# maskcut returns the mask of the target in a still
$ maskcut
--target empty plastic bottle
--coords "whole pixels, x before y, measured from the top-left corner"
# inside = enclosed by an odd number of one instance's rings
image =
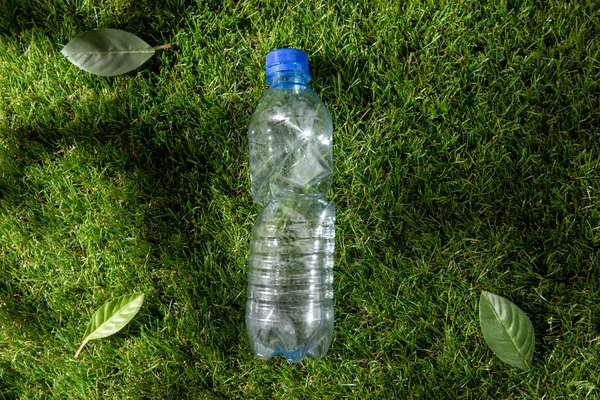
[[[329,112],[318,97],[307,85],[310,79],[307,54],[300,50],[287,48],[271,51],[266,58],[266,81],[270,86],[254,113],[248,131],[251,186],[254,201],[263,207],[255,223],[251,239],[248,272],[246,326],[252,350],[258,358],[265,359],[282,354],[291,362],[298,362],[306,355],[316,359],[324,357],[331,343],[333,331],[333,267],[335,208],[333,203],[327,200],[327,192],[331,186],[332,170],[332,122]]]

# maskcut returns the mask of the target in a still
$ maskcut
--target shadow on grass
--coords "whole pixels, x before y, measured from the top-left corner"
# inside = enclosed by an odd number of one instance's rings
[[[598,113],[585,102],[575,109],[571,95],[558,93],[552,70],[536,69],[519,72],[517,82],[528,88],[533,80],[542,83],[537,94],[546,96],[543,105],[527,99],[522,100],[523,113],[502,114],[499,110],[511,109],[513,93],[505,89],[513,77],[493,76],[500,88],[476,87],[478,92],[462,96],[459,105],[447,101],[448,109],[440,121],[426,122],[431,109],[421,106],[427,101],[425,95],[417,101],[401,90],[405,85],[419,94],[431,89],[435,103],[443,105],[445,93],[440,88],[423,81],[417,89],[401,79],[394,83],[396,93],[407,97],[386,97],[390,103],[379,102],[369,84],[372,80],[367,71],[368,59],[332,59],[316,57],[314,76],[325,80],[334,103],[348,102],[371,114],[377,111],[384,125],[386,109],[395,112],[406,131],[370,131],[357,123],[359,147],[378,135],[396,138],[385,143],[386,148],[376,148],[378,160],[365,170],[363,183],[366,188],[359,199],[344,196],[337,204],[341,216],[347,208],[377,227],[358,232],[378,244],[369,251],[393,254],[400,260],[414,260],[417,266],[408,268],[425,276],[438,275],[462,287],[461,291],[489,290],[513,300],[529,315],[540,337],[557,334],[548,330],[548,321],[568,292],[572,303],[590,304],[590,295],[578,292],[573,288],[592,290],[598,269],[594,262],[598,248],[593,238],[593,202],[583,181],[592,181],[592,175],[582,173],[598,162],[583,159],[582,155],[599,149],[593,136],[598,124],[590,125],[590,115]],[[447,319],[441,310],[464,307],[464,304],[444,304],[444,285],[427,287],[423,283],[415,293],[432,292],[431,304],[420,317],[426,321]],[[428,346],[444,339],[443,330],[431,331],[418,327],[423,337],[415,342],[426,351],[415,351],[420,358],[425,355]],[[365,262],[356,264],[355,276],[386,281],[394,278],[380,276],[374,267]],[[487,98],[489,90],[498,96],[488,112],[478,114],[477,97]],[[355,252],[350,239],[346,244],[351,259],[365,256],[368,251]],[[537,356],[542,360],[551,347],[538,340]],[[339,237],[354,237],[356,232],[339,223]],[[456,126],[452,118],[471,118],[467,126]],[[467,75],[461,84],[468,86],[474,84]],[[360,307],[341,312],[361,313]],[[398,280],[390,290],[403,287]],[[497,67],[502,72],[505,68],[500,62]],[[502,129],[515,129],[509,135]],[[395,268],[407,268],[404,262]],[[354,153],[356,159],[366,154]]]
[[[219,204],[226,204],[229,198],[234,206],[248,202],[236,198],[241,184],[233,177],[224,175],[237,170],[244,157],[245,149],[244,143],[246,116],[224,103],[214,103],[194,112],[196,94],[190,91],[186,110],[172,109],[149,120],[118,118],[123,102],[136,100],[124,98],[103,101],[103,109],[107,112],[89,123],[71,122],[67,111],[57,120],[17,127],[11,135],[16,142],[13,154],[6,155],[6,159],[19,159],[18,167],[12,171],[10,179],[0,184],[0,200],[6,205],[15,207],[26,197],[36,195],[19,183],[26,169],[45,160],[59,161],[65,154],[65,149],[75,146],[86,150],[93,165],[113,176],[126,177],[129,187],[135,188],[134,201],[135,212],[142,215],[138,228],[143,234],[140,239],[150,244],[151,248],[146,268],[154,291],[137,321],[130,326],[132,334],[138,334],[143,325],[158,326],[166,317],[181,319],[191,342],[201,339],[209,342],[222,354],[231,354],[231,344],[239,342],[244,318],[243,312],[244,296],[236,294],[244,279],[233,267],[239,254],[232,254],[230,238],[223,235],[230,222],[224,220]],[[55,316],[40,311],[39,305],[29,302],[22,286],[17,284],[12,287],[1,285],[0,292],[11,298],[23,298],[21,302],[10,302],[6,316],[9,322],[40,333],[49,327],[59,325]],[[42,221],[31,221],[39,232],[52,231],[53,227]],[[37,312],[42,321],[24,317]],[[77,295],[85,298],[86,291],[84,287]],[[203,332],[208,326],[209,338]],[[193,359],[193,350],[186,352]],[[85,311],[91,315],[93,308]],[[183,113],[184,118],[174,117]]]
[[[231,266],[235,261],[227,237],[218,237],[217,232],[223,233],[227,224],[217,203],[240,193],[234,177],[223,175],[239,168],[226,163],[239,163],[245,151],[245,139],[237,136],[240,131],[245,135],[246,116],[238,109],[227,104],[215,102],[204,108],[194,110],[194,102],[200,95],[192,90],[187,94],[192,97],[187,109],[169,108],[170,113],[183,114],[183,119],[164,113],[142,121],[133,113],[124,118],[121,112],[122,103],[136,103],[136,99],[121,97],[116,100],[103,101],[103,113],[88,124],[69,120],[79,109],[65,110],[63,114],[51,121],[28,121],[5,132],[12,145],[4,149],[5,160],[13,160],[8,178],[0,179],[0,200],[9,207],[16,207],[28,189],[17,187],[26,168],[36,165],[49,156],[57,160],[64,156],[65,149],[74,146],[87,149],[94,164],[127,178],[135,189],[135,206],[143,216],[138,229],[145,234],[141,239],[152,245],[147,274],[152,277],[154,293],[137,323],[130,326],[133,334],[139,334],[140,326],[160,324],[166,317],[182,319],[193,342],[207,326],[209,330],[216,329],[207,340],[222,354],[231,353],[231,343],[238,343],[243,319],[244,296],[235,295],[242,279]],[[65,42],[78,33],[97,28],[119,28],[136,34],[152,45],[165,44],[198,8],[193,1],[145,1],[116,3],[115,8],[68,4],[56,10],[56,3],[8,1],[0,4],[0,35],[14,37],[33,29],[40,31],[56,42]],[[40,312],[39,305],[28,302],[24,288],[17,284],[11,287],[2,285],[0,291],[10,298],[23,298],[22,302],[9,302],[4,316],[6,322],[36,333],[37,338],[47,326],[58,326],[54,316],[41,312],[43,321],[28,319],[27,315]],[[142,71],[132,72],[139,79],[153,80],[159,62],[149,62]],[[218,12],[222,6],[222,1],[212,1],[204,4],[203,12]],[[51,231],[53,227],[36,220],[38,231]],[[174,278],[180,285],[180,291],[172,290]],[[223,145],[231,137],[233,142]],[[165,100],[158,96],[155,101]]]
[[[367,112],[374,110],[370,107],[374,103],[373,94],[369,80],[365,72],[369,62],[368,58],[361,56],[355,56],[347,59],[336,57],[329,57],[325,55],[317,55],[309,59],[311,71],[313,77],[323,89],[321,93],[322,100],[326,103],[329,101],[351,104],[353,109],[367,109]],[[340,130],[339,124],[334,127],[334,130]]]
[[[163,2],[149,0],[113,2],[109,5],[96,6],[90,3],[81,3],[73,2],[61,3],[41,1],[27,2],[16,0],[5,0],[0,5],[0,34],[11,36],[16,36],[27,30],[35,28],[43,29],[51,38],[58,38],[67,30],[72,29],[76,32],[82,33],[88,30],[100,28],[116,28],[130,31],[141,36],[149,35],[150,38],[168,38],[179,28],[196,8],[196,2],[189,0],[167,0]],[[216,11],[220,8],[220,1],[212,1],[212,9]]]

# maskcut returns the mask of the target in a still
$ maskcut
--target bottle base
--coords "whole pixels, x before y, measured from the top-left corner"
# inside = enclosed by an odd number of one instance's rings
[[[333,319],[329,320],[321,321],[320,326],[313,328],[311,334],[303,340],[295,336],[290,329],[275,328],[259,329],[248,329],[248,335],[252,350],[255,356],[260,359],[266,360],[277,356],[282,355],[291,363],[298,363],[305,357],[316,359],[324,358],[327,353],[332,340],[333,330]]]
[[[298,363],[306,357],[309,357],[315,359],[319,359],[324,358],[328,350],[329,343],[323,346],[326,343],[316,343],[310,346],[289,349],[285,349],[278,345],[272,348],[263,344],[260,344],[253,346],[254,354],[259,359],[265,360],[282,355],[283,355],[289,363]],[[320,342],[324,342],[322,339]]]

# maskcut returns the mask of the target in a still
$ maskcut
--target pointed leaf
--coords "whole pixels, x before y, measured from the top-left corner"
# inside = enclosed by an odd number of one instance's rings
[[[513,303],[502,297],[483,290],[480,299],[479,308],[480,322],[484,337],[488,345],[501,360],[515,367],[527,369],[532,361],[535,343],[535,336],[533,326],[526,314]]]
[[[155,50],[140,38],[130,33],[115,29],[101,29],[87,32],[69,42],[61,51],[71,63],[89,72],[103,76],[113,76],[128,72],[138,67],[148,60],[154,54]]]
[[[88,341],[109,336],[117,332],[127,325],[138,312],[143,302],[144,297],[144,293],[136,293],[129,295],[125,295],[107,303],[97,310],[88,325],[83,342],[74,357],[77,358],[82,349]]]

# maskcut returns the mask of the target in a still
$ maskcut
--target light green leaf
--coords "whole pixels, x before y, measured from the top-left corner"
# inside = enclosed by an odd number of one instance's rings
[[[535,343],[535,335],[532,323],[524,312],[518,308],[515,304],[504,298],[483,290],[480,299],[479,308],[480,322],[484,338],[489,346],[500,359],[514,367],[528,369],[532,361]]]
[[[100,29],[87,32],[69,42],[61,51],[71,63],[89,72],[103,76],[110,76],[119,75],[130,71],[138,67],[148,60],[155,53],[155,49],[138,37],[125,31],[114,29]]]
[[[135,293],[130,295],[125,295],[107,303],[97,310],[88,325],[83,342],[75,354],[76,359],[87,342],[91,340],[107,337],[117,332],[127,325],[138,312],[144,300],[144,293]]]

